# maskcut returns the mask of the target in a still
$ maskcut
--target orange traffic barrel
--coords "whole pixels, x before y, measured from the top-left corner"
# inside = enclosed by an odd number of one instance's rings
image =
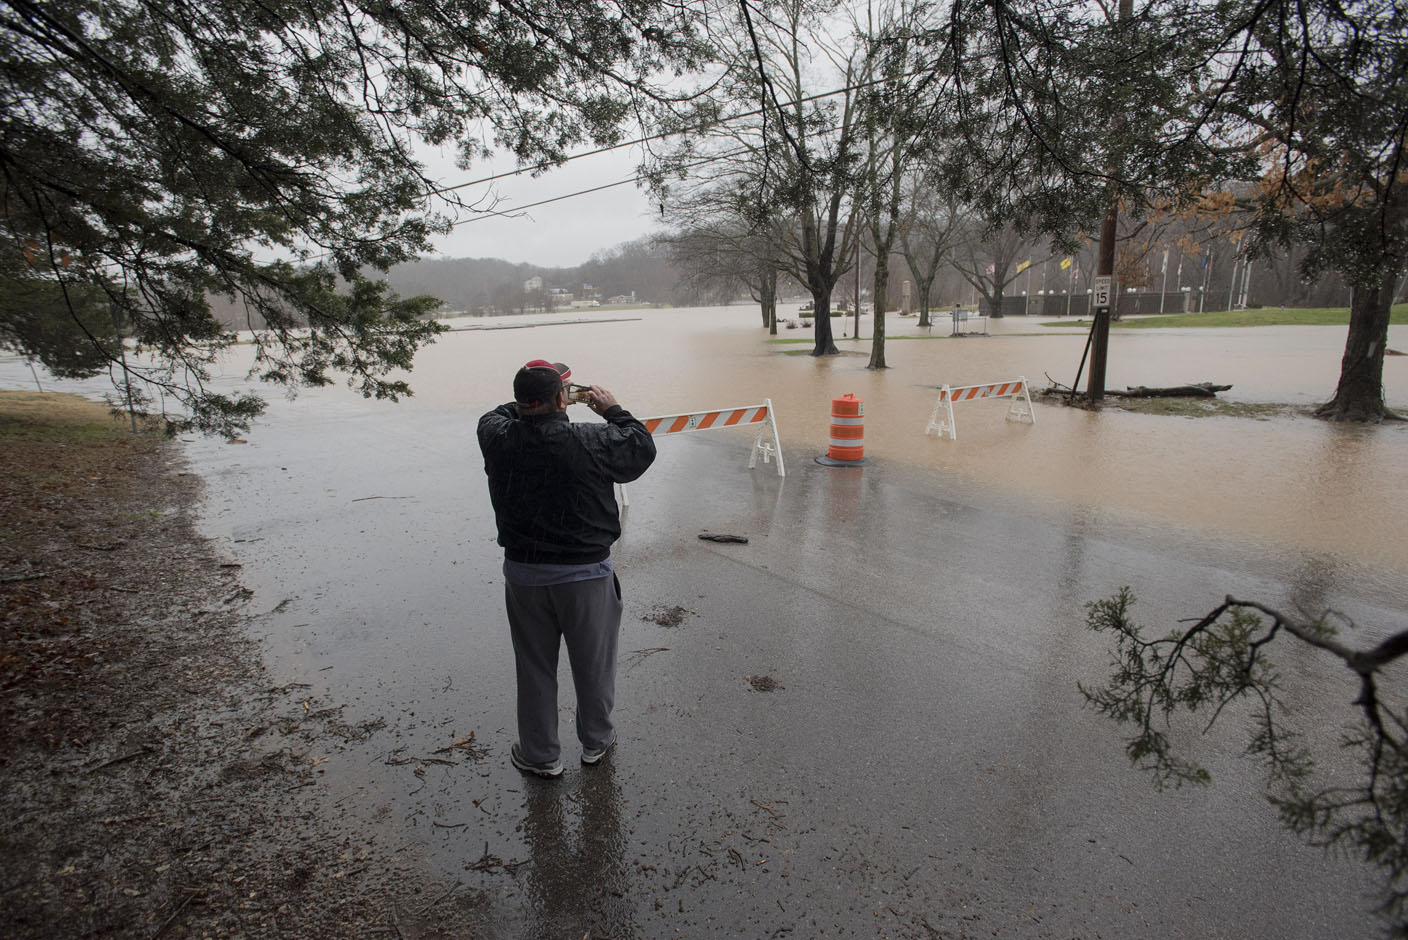
[[[849,393],[833,399],[832,404],[829,444],[826,456],[816,458],[817,462],[827,466],[858,466],[864,463],[864,417],[863,401]]]

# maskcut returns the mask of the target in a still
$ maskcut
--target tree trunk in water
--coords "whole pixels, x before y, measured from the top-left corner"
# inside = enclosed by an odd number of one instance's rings
[[[1315,415],[1331,420],[1377,423],[1393,415],[1385,408],[1382,376],[1393,294],[1397,284],[1397,265],[1394,271],[1383,273],[1377,286],[1356,286],[1352,298],[1349,327],[1338,386],[1333,399],[1317,408]]]
[[[888,250],[880,250],[877,255],[873,287],[873,327],[871,356],[867,368],[872,369],[887,369],[885,358],[885,315],[889,273]]]
[[[914,286],[919,288],[919,326],[931,326],[935,323],[929,316],[929,292],[934,286],[934,279],[922,280],[915,277]]]
[[[918,327],[928,327],[932,326],[930,315],[930,293],[933,279],[922,280],[916,277],[916,285],[918,289],[919,307],[919,314]]]
[[[776,316],[777,300],[776,296],[777,280],[776,271],[761,274],[761,301],[763,325],[768,328],[771,335],[776,335]]]
[[[830,312],[831,292],[829,288],[824,290],[813,289],[814,347],[811,356],[837,355],[838,351],[834,343]]]

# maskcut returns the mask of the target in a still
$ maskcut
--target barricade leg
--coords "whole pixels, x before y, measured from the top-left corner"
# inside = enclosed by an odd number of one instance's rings
[[[1035,417],[1029,394],[1029,387],[1024,376],[1019,379],[1021,384],[1020,391],[1012,394],[1012,405],[1007,414],[1007,420],[1018,420],[1035,424]]]
[[[756,466],[757,458],[761,452],[765,464],[771,462],[772,458],[776,457],[778,476],[785,476],[785,471],[779,433],[776,424],[774,411],[770,399],[764,399],[764,404],[767,410],[767,417],[760,426],[751,451],[748,468],[753,470]],[[771,431],[771,441],[764,441],[767,431]]]
[[[952,403],[952,394],[949,386],[945,385],[940,391],[928,423],[925,433],[937,432],[940,438],[946,438],[956,440],[956,427]]]

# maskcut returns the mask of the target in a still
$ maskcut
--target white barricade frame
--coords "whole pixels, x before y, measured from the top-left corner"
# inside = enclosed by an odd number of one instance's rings
[[[954,402],[988,398],[1008,398],[1013,400],[1006,416],[1007,421],[1018,420],[1034,424],[1035,417],[1030,398],[1028,384],[1024,376],[1017,380],[956,387],[942,385],[924,433],[937,432],[940,438],[956,439],[956,427],[953,406]]]
[[[751,450],[747,466],[750,470],[755,468],[760,454],[765,464],[775,462],[778,476],[785,477],[785,469],[779,434],[771,399],[766,397],[761,404],[645,418],[640,420],[653,437],[710,430],[759,426]],[[628,505],[625,486],[618,486],[622,505]]]

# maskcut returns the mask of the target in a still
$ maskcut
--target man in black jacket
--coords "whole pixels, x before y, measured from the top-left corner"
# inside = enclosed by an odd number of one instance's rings
[[[613,484],[636,481],[653,462],[656,451],[652,435],[603,388],[591,385],[579,398],[606,423],[572,423],[565,412],[573,399],[563,380],[571,374],[565,365],[534,359],[517,372],[513,385],[515,399],[481,416],[477,430],[504,560],[506,605],[516,659],[518,740],[511,748],[512,764],[523,772],[551,778],[562,774],[557,723],[557,663],[561,642],[565,640],[577,699],[577,732],[585,765],[598,763],[615,741],[612,711],[622,601],[609,550],[621,531]]]

